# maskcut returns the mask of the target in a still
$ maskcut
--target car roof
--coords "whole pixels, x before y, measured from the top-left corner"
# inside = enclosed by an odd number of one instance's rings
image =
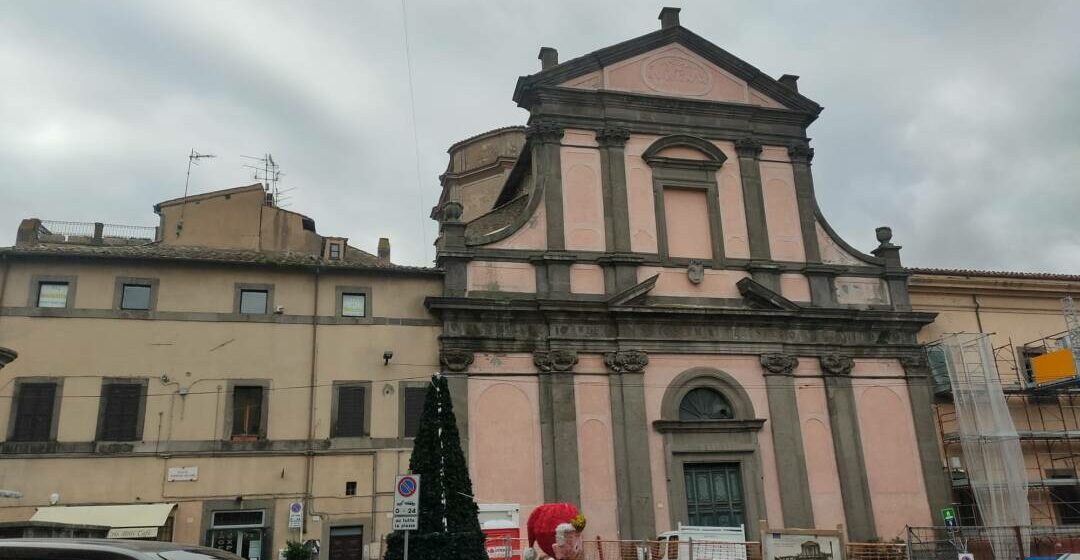
[[[173,551],[185,551],[202,553],[210,556],[227,560],[241,558],[221,550],[192,545],[169,542],[113,539],[73,539],[51,538],[17,538],[13,539],[0,539],[0,549],[10,548],[68,550],[73,551],[91,551],[125,553],[134,558],[139,558],[142,553],[151,554]]]

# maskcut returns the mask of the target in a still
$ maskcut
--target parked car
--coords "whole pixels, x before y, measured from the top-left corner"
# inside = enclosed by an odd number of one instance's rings
[[[0,558],[15,560],[244,560],[231,553],[215,549],[198,546],[166,542],[110,539],[23,539],[0,539]]]

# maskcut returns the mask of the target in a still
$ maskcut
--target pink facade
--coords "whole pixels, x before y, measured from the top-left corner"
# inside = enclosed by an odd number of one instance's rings
[[[702,283],[696,284],[689,281],[685,269],[650,267],[639,267],[638,274],[639,281],[643,281],[654,275],[659,275],[656,285],[651,293],[661,296],[701,297],[720,298],[736,298],[740,297],[736,283],[740,280],[749,276],[747,272],[732,270],[704,270]]]
[[[713,255],[711,245],[710,226],[706,196],[708,192],[697,189],[665,188],[663,192],[667,229],[668,254],[674,257],[685,257],[711,259]]]
[[[588,148],[565,147],[561,149],[564,228],[566,249],[600,251],[606,250],[603,199],[600,181],[600,158],[597,150]]]
[[[469,449],[470,469],[477,503],[515,503],[521,505],[521,518],[526,519],[533,508],[544,502],[537,386],[519,377],[476,377],[469,379],[469,416],[470,420]]]
[[[817,360],[810,358],[804,358],[794,373],[808,377],[796,379],[796,396],[801,428],[815,524],[817,528],[831,529],[846,522],[827,406],[826,393],[823,380],[817,377],[822,373]]]
[[[605,291],[605,286],[604,273],[602,267],[595,265],[575,264],[570,267],[570,279],[571,293],[580,294],[603,294]]]
[[[811,302],[811,296],[809,282],[805,275],[796,273],[786,273],[780,275],[780,280],[781,294],[786,298],[795,302]]]
[[[738,159],[732,142],[713,141],[713,143],[724,153],[727,159],[717,175],[721,222],[723,231],[725,256],[732,258],[749,258],[750,255],[745,211]]]
[[[640,156],[658,137],[654,136],[632,135],[625,146],[627,201],[628,205],[631,247],[634,252],[656,253],[658,249],[655,209],[651,168]]]
[[[540,201],[533,213],[521,228],[500,241],[492,243],[489,247],[504,249],[546,249],[547,231],[547,222],[545,205]]]
[[[532,293],[536,291],[535,269],[532,265],[524,263],[489,261],[473,261],[468,264],[468,291],[507,292],[517,292]]]
[[[610,398],[607,374],[597,375],[575,375],[575,391],[578,428],[578,446],[582,509],[588,520],[588,525],[585,538],[613,539],[618,534],[617,517],[617,498],[613,453]]]
[[[795,190],[792,166],[788,163],[785,149],[764,148],[762,155],[762,160],[760,164],[762,186],[771,258],[780,261],[805,262],[805,256]]]

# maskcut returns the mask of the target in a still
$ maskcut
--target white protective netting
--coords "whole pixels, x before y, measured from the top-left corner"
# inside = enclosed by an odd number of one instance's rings
[[[940,343],[948,367],[966,473],[984,526],[997,527],[1026,527],[1031,524],[1027,492],[1027,478],[1021,446],[1000,382],[989,337],[985,334],[960,333],[947,336]],[[1004,560],[1027,556],[1018,550],[1015,542],[993,546],[995,559]]]

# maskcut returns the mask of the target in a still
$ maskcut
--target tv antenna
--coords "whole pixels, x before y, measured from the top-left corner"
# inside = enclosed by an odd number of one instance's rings
[[[205,154],[197,152],[194,148],[189,152],[184,192],[183,196],[185,200],[181,208],[181,214],[177,223],[175,234],[179,236],[183,227],[183,219],[187,203],[186,198],[188,197],[190,180],[190,176],[192,165],[199,165],[199,160],[206,159],[215,158],[216,156],[212,154]]]
[[[282,195],[294,189],[280,189],[280,179],[286,174],[280,170],[280,166],[276,163],[271,154],[268,153],[261,157],[251,156],[240,156],[246,159],[253,160],[254,164],[245,164],[244,167],[252,170],[254,179],[263,183],[265,191],[271,195],[271,199],[274,205],[277,206],[289,197]]]

